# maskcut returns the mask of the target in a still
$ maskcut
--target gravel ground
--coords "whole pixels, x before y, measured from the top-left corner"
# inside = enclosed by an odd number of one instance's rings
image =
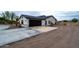
[[[39,35],[26,39],[24,39],[24,40],[12,43],[2,47],[9,48],[79,48],[79,25],[67,24],[69,25],[62,26],[58,26],[59,28],[55,30],[43,33]]]

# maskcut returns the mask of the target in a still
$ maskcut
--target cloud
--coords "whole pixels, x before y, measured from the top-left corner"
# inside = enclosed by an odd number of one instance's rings
[[[36,16],[40,15],[40,12],[36,11],[14,11],[16,14],[20,16],[22,14],[31,15]]]
[[[54,12],[53,15],[59,20],[69,20],[74,18],[78,18],[79,20],[79,11],[56,11],[58,12]]]

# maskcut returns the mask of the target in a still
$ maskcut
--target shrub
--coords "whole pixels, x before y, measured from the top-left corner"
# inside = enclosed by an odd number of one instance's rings
[[[63,25],[66,26],[68,24],[64,22]]]
[[[68,22],[68,20],[63,20],[63,22]]]
[[[0,24],[5,24],[6,23],[4,18],[0,17]]]

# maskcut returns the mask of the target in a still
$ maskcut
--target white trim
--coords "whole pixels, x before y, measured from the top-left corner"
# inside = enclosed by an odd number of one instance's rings
[[[45,26],[45,20],[42,20],[41,23],[42,26]]]

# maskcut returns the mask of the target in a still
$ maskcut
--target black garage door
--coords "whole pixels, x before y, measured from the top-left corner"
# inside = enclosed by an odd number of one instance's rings
[[[41,26],[41,20],[29,20],[29,26]]]

